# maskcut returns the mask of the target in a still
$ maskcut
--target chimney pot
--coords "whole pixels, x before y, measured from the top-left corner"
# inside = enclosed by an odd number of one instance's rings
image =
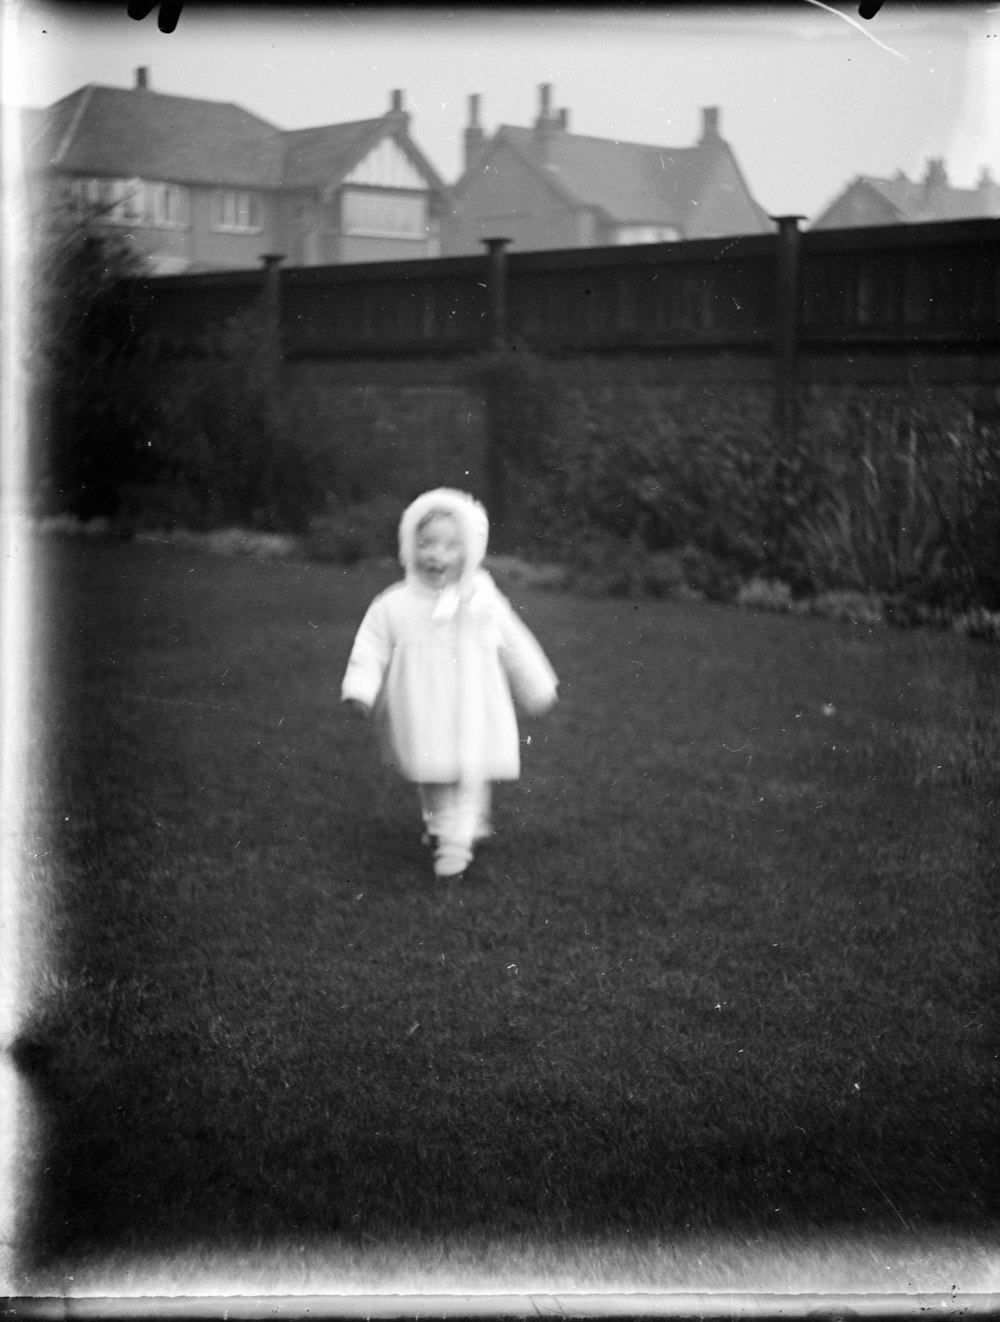
[[[546,120],[550,117],[551,89],[551,85],[547,83],[539,85],[540,108],[539,113],[540,119]]]
[[[720,113],[718,107],[702,107],[702,142],[712,139],[717,139],[720,135],[719,131]]]
[[[403,98],[404,94],[402,90],[397,89],[392,91],[391,96],[391,110],[394,112],[399,112],[403,110]]]
[[[559,112],[559,127],[564,131],[568,130],[569,122],[569,112],[567,108],[561,108]]]
[[[480,94],[471,94],[468,99],[469,113],[469,128],[479,128],[479,122],[480,100]]]
[[[141,66],[135,69],[135,86],[137,90],[147,90],[149,85],[149,71],[147,66]]]

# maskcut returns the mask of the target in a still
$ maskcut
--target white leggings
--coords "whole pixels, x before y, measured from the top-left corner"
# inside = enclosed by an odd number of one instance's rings
[[[490,834],[491,784],[485,783],[419,784],[418,789],[425,828],[428,834],[436,838],[434,870],[439,877],[453,876],[464,871],[472,859],[474,843]]]

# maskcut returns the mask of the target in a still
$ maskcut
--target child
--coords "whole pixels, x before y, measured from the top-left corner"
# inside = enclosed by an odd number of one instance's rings
[[[399,558],[406,576],[373,600],[358,630],[342,685],[342,700],[366,715],[373,712],[384,760],[417,786],[427,839],[435,844],[434,871],[438,878],[460,878],[473,857],[474,844],[490,834],[491,782],[517,779],[520,770],[518,730],[512,694],[527,712],[541,715],[556,701],[557,679],[538,643],[481,567],[488,540],[488,518],[482,505],[463,492],[439,487],[420,496],[404,511],[399,527]]]

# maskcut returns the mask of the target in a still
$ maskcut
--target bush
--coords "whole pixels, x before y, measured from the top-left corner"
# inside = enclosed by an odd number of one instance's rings
[[[567,569],[559,564],[526,560],[520,557],[488,554],[483,564],[505,591],[518,591],[524,589],[560,590],[568,586],[569,576]]]
[[[796,599],[850,593],[867,604],[863,613],[898,624],[939,623],[943,615],[977,605],[991,610],[1000,605],[1000,445],[995,433],[974,422],[971,390],[929,392],[914,382],[904,388],[803,392],[797,440],[791,452],[779,445],[769,414],[768,393],[748,388],[723,392],[683,387],[620,385],[598,363],[584,381],[563,389],[558,409],[535,439],[537,477],[528,501],[539,550],[569,563],[578,586],[591,593],[671,595],[681,585],[713,600],[764,604],[767,582],[787,585],[787,597],[766,604],[783,608]],[[650,581],[650,555],[666,556]]]
[[[303,532],[311,515],[323,507],[330,482],[329,458],[299,442],[311,401],[282,387],[271,329],[262,312],[254,309],[201,337],[201,357],[185,360],[182,372],[166,347],[144,330],[143,260],[122,236],[101,232],[97,212],[67,208],[52,213],[38,260],[37,319],[29,346],[35,394],[35,505],[41,514],[65,513],[85,521],[106,517],[127,530],[185,526],[204,529],[235,525],[266,532]]]
[[[1000,644],[1000,612],[979,608],[964,613],[955,618],[952,625],[955,632],[964,636]]]
[[[780,612],[792,611],[794,604],[790,587],[780,580],[763,579],[755,576],[740,588],[736,597],[736,604],[743,608]]]
[[[154,442],[159,480],[197,503],[196,526],[206,529],[236,525],[257,531],[306,534],[312,518],[323,509],[333,477],[331,457],[300,442],[310,401],[283,385],[272,331],[263,313],[253,309],[203,336],[201,358],[186,362],[183,373],[173,373],[163,393],[163,404]]]
[[[689,584],[682,555],[673,551],[655,551],[647,556],[645,575],[647,590],[651,596],[659,598],[688,598],[697,594]]]
[[[814,591],[847,590],[879,594],[895,604],[895,617],[906,619],[909,607],[956,608],[975,601],[1000,602],[1000,459],[996,441],[975,425],[969,404],[961,398],[931,401],[923,393],[913,391],[873,397],[854,396],[845,409],[827,413],[827,491],[814,509],[800,516],[791,541],[805,578]]]
[[[886,622],[885,608],[880,598],[876,595],[850,591],[832,591],[817,595],[804,603],[806,611],[824,618],[862,624],[882,624]]]
[[[566,559],[570,584],[576,591],[588,596],[642,597],[646,592],[646,553],[638,539],[628,541],[607,532],[599,531],[575,543]]]
[[[595,537],[638,542],[649,553],[678,553],[691,546],[706,560],[691,565],[699,589],[721,600],[734,593],[737,578],[764,571],[787,577],[787,537],[792,518],[815,502],[821,467],[807,446],[788,456],[780,447],[770,421],[768,393],[748,388],[724,393],[686,387],[622,384],[610,379],[601,364],[589,364],[586,382],[550,392],[558,405],[534,437],[536,478],[525,499],[536,548],[560,559],[581,554],[580,544]],[[622,567],[614,568],[603,554],[604,568],[613,580],[621,578]]]
[[[487,480],[494,545],[506,551],[542,546],[547,539],[537,531],[550,518],[549,468],[560,427],[561,399],[558,381],[549,363],[519,345],[481,355],[470,372],[469,384],[485,401],[489,439],[487,451]]]
[[[144,261],[123,237],[98,232],[93,210],[68,207],[54,209],[44,220],[44,234],[33,266],[36,284],[33,294],[36,317],[26,347],[35,397],[33,409],[32,479],[39,513],[65,513],[83,520],[116,517],[123,483],[144,481],[151,468],[147,438],[157,409],[156,374],[152,345],[135,330],[141,319],[140,301],[130,280],[144,271]]]
[[[402,505],[396,496],[384,495],[367,501],[344,504],[331,500],[323,514],[312,520],[305,538],[305,552],[311,559],[349,565],[364,559],[394,557],[397,553],[397,532]]]

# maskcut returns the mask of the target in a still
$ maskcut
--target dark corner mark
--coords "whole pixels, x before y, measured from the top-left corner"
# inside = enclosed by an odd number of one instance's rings
[[[173,32],[177,25],[183,5],[183,0],[159,0],[158,26],[160,31],[167,33]],[[139,21],[144,20],[157,5],[157,0],[129,0],[127,8],[130,18]],[[867,20],[874,18],[878,13],[882,5],[882,0],[861,0],[858,9],[860,17]]]
[[[170,33],[175,30],[183,5],[183,0],[159,0],[158,28],[161,32]],[[153,9],[157,7],[157,0],[129,0],[127,11],[131,18],[138,21],[145,19]]]

